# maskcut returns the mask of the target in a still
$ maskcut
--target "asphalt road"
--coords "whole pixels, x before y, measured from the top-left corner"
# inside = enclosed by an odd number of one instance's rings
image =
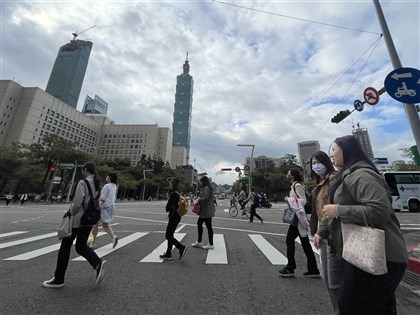
[[[183,260],[178,260],[177,250],[173,251],[174,260],[162,262],[156,258],[166,246],[164,236],[167,220],[164,209],[165,201],[118,203],[113,228],[119,239],[119,245],[113,250],[110,245],[111,239],[106,235],[99,236],[95,250],[108,261],[103,285],[94,288],[95,272],[84,259],[80,260],[73,247],[66,279],[66,286],[61,289],[46,289],[41,286],[43,281],[52,278],[55,267],[59,242],[55,235],[61,216],[69,206],[65,204],[28,204],[22,207],[17,204],[7,206],[0,204],[1,225],[0,234],[0,314],[127,314],[332,314],[328,295],[322,280],[304,278],[302,273],[306,271],[306,259],[300,244],[296,248],[296,258],[298,266],[293,279],[280,278],[278,271],[284,262],[286,251],[285,236],[288,226],[280,222],[284,204],[276,204],[272,209],[259,209],[259,213],[264,219],[264,225],[258,222],[250,223],[243,217],[231,218],[227,212],[229,200],[219,201],[216,216],[213,221],[216,249],[212,252],[190,247]],[[410,275],[396,290],[399,314],[416,314],[420,308],[420,287],[419,275]],[[420,242],[420,215],[402,212],[398,214],[407,243]],[[197,240],[196,224],[197,216],[190,212],[182,220],[177,232],[183,243],[189,245]],[[204,242],[207,242],[207,231],[204,227]]]

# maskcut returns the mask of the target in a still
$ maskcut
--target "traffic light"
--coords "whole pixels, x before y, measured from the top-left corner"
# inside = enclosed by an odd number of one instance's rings
[[[55,172],[56,170],[56,168],[55,167],[51,167],[50,170],[51,172]]]
[[[232,171],[232,168],[221,168],[221,171]]]
[[[351,114],[350,110],[345,110],[347,111],[341,111],[336,115],[332,118],[331,117],[331,122],[333,123],[337,123],[337,124],[343,120],[344,119]]]

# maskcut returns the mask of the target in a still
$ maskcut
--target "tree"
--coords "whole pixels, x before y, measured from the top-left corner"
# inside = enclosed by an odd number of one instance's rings
[[[6,187],[8,181],[16,179],[14,177],[15,173],[19,170],[23,163],[22,159],[24,155],[22,150],[22,146],[19,144],[13,144],[8,147],[0,147],[0,167],[1,171],[0,176],[0,192],[3,192],[4,188],[8,188],[8,192],[15,187]]]

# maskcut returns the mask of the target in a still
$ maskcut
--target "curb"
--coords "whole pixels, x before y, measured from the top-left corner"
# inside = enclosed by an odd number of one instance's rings
[[[418,244],[407,245],[408,258],[407,269],[408,270],[412,272],[420,275],[420,243],[416,243]]]

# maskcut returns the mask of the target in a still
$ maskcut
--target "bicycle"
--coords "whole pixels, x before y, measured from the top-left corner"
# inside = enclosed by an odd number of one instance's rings
[[[236,201],[229,209],[229,213],[231,217],[235,217],[238,215],[239,211],[243,211],[246,217],[249,218],[250,214],[250,207],[249,203],[246,204],[243,210],[240,210],[240,206],[239,206]]]

